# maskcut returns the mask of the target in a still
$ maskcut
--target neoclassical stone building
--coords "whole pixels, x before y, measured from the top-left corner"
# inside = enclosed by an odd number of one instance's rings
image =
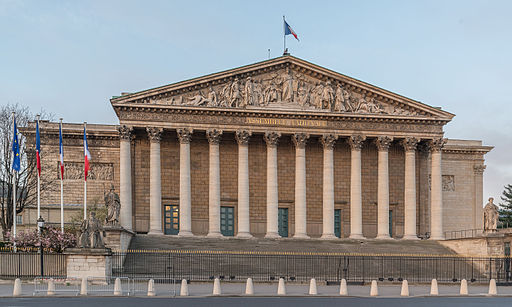
[[[103,192],[112,182],[119,192],[122,204],[121,223],[126,228],[141,233],[187,236],[207,236],[323,238],[396,238],[413,239],[430,235],[430,239],[443,239],[446,231],[482,228],[482,175],[485,168],[484,156],[492,147],[482,145],[481,141],[444,139],[443,127],[455,116],[439,108],[432,107],[291,56],[277,58],[161,87],[113,97],[111,102],[121,125],[88,125],[89,148],[93,158],[93,177],[89,178],[88,203],[102,202]],[[66,203],[81,203],[83,198],[80,164],[83,159],[80,124],[64,124],[66,165],[71,167],[71,177],[65,178]],[[58,165],[58,123],[42,123],[43,151],[47,149],[46,162]],[[44,199],[50,203],[59,203],[59,191],[49,191]]]

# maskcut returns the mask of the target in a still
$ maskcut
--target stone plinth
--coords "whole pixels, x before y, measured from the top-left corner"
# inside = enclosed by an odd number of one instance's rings
[[[80,248],[68,248],[63,252],[66,256],[67,278],[99,277],[97,278],[109,278],[112,274],[112,254],[111,249],[107,248],[102,249]]]
[[[116,251],[126,251],[130,244],[132,237],[135,236],[135,233],[124,228],[120,226],[105,226],[104,229],[104,238],[103,236],[105,246],[110,249]]]

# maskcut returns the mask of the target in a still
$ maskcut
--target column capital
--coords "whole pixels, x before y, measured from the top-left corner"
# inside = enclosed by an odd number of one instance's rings
[[[432,139],[428,141],[428,145],[431,152],[441,152],[442,149],[446,142],[446,139],[442,138],[438,138],[436,139]]]
[[[176,129],[178,136],[178,137],[180,144],[189,144],[191,141],[193,130],[194,129],[188,128],[180,128]]]
[[[388,151],[393,139],[392,137],[384,136],[380,136],[375,139],[375,143],[377,147],[378,151]]]
[[[333,150],[334,149],[335,143],[338,138],[338,136],[333,134],[324,134],[320,139],[320,141],[325,149]]]
[[[248,145],[249,140],[252,135],[252,133],[251,131],[243,130],[237,130],[235,136],[236,139],[239,145]]]
[[[407,137],[401,141],[401,144],[406,152],[416,151],[418,143],[419,143],[419,139],[418,139],[414,137]]]
[[[348,138],[348,142],[352,150],[360,151],[362,148],[363,143],[366,139],[366,136],[362,135],[353,135]]]
[[[484,172],[486,168],[486,165],[480,164],[482,165],[474,165],[474,173],[478,175],[482,175]]]
[[[301,149],[305,148],[307,141],[309,138],[309,134],[303,133],[294,133],[291,138],[294,144],[297,148],[301,148]]]
[[[206,135],[210,144],[218,145],[220,142],[223,131],[218,129],[209,129],[206,131]]]
[[[163,128],[152,127],[148,127],[146,129],[151,143],[152,142],[156,142],[156,143],[160,142],[161,138],[161,134],[163,133]]]
[[[117,128],[117,129],[119,133],[119,136],[121,140],[125,140],[130,141],[132,138],[132,134],[133,128],[125,125],[122,125]]]
[[[279,138],[281,137],[281,133],[277,132],[266,132],[264,136],[264,139],[267,144],[268,147],[276,147],[278,143]]]

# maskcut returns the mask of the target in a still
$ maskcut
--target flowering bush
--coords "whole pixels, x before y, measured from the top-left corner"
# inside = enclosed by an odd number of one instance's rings
[[[14,241],[18,248],[39,248],[41,243],[43,248],[52,252],[62,252],[65,248],[70,247],[76,247],[77,238],[75,234],[66,232],[62,233],[59,229],[51,227],[46,227],[42,231],[40,236],[37,229],[18,233]],[[7,235],[12,245],[13,239],[9,232]]]

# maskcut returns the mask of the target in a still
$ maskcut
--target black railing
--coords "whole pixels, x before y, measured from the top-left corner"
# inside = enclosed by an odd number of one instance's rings
[[[39,251],[27,251],[19,250],[17,253],[7,249],[0,250],[0,278],[32,278],[41,276],[41,259]],[[58,278],[66,276],[66,256],[62,254],[43,252],[43,277],[53,277]]]
[[[470,238],[479,237],[483,235],[483,229],[468,229],[464,230],[450,231],[444,233],[445,237],[445,239],[455,239]]]
[[[500,257],[496,258],[445,256],[391,255],[363,255],[324,253],[283,253],[192,251],[136,251],[132,252],[114,253],[112,261],[114,276],[135,278],[142,277],[162,278],[180,280],[206,281],[218,277],[222,279],[241,281],[251,277],[255,281],[273,281],[282,277],[288,280],[305,282],[312,278],[329,282],[338,282],[342,279],[352,282],[367,282],[372,280],[391,281],[399,281],[406,279],[410,282],[429,282],[434,278],[441,282],[457,282],[463,279],[475,282],[488,282],[491,277],[502,283],[508,283],[511,277],[510,270],[510,258]]]

